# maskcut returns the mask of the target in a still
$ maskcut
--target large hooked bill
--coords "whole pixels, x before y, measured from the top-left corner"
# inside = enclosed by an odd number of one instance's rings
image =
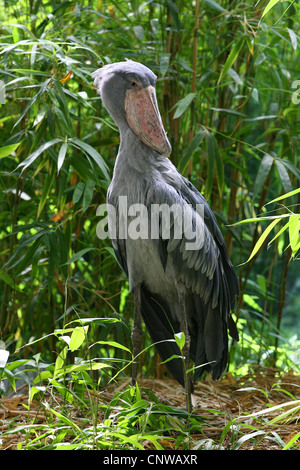
[[[147,146],[161,154],[167,156],[169,156],[171,152],[171,146],[163,126],[157,103],[155,88],[150,85],[150,86],[136,90],[128,90],[126,94],[125,103],[125,110],[128,123],[133,131]]]

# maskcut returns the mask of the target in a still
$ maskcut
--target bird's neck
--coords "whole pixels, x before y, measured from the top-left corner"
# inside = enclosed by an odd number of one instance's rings
[[[122,184],[143,184],[146,182],[153,187],[160,179],[174,187],[179,188],[182,183],[180,174],[169,159],[159,154],[145,145],[133,132],[129,127],[120,129],[120,135],[121,139],[118,153],[115,165],[113,179],[115,186],[122,187]]]
[[[138,172],[144,174],[154,168],[155,164],[155,161],[158,156],[158,154],[145,145],[140,139],[131,129],[129,126],[120,129],[120,144],[117,158],[115,168],[117,170],[119,166],[123,170],[126,165],[127,171],[130,170]]]

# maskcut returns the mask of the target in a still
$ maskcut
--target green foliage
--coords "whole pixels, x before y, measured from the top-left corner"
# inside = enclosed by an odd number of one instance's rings
[[[14,362],[38,355],[47,366],[41,373],[51,373],[53,385],[68,374],[82,374],[91,387],[91,375],[104,384],[116,374],[127,373],[132,316],[132,300],[128,293],[126,281],[117,264],[109,240],[101,240],[96,236],[97,207],[105,201],[119,141],[117,129],[103,108],[92,84],[91,73],[103,64],[130,58],[148,65],[158,76],[158,101],[173,149],[172,160],[208,199],[220,223],[233,262],[240,278],[241,294],[235,313],[241,335],[241,343],[232,345],[230,370],[244,372],[252,363],[269,364],[299,369],[299,279],[298,275],[299,231],[299,106],[295,81],[299,79],[299,4],[291,2],[288,8],[281,2],[206,1],[185,2],[181,0],[146,2],[135,0],[125,2],[98,0],[75,2],[5,1],[0,11],[0,79],[5,83],[5,104],[0,104],[0,305],[1,337]],[[154,377],[156,360],[147,336],[142,373]],[[65,362],[85,344],[87,330],[93,348],[77,364]],[[75,320],[99,317],[99,321],[74,326],[67,344],[61,332]],[[122,434],[113,438],[125,446],[139,447],[141,443],[133,433],[126,443]],[[148,405],[137,398],[137,408],[147,415]],[[76,436],[79,431],[57,415]],[[264,242],[272,231],[272,237],[267,250]],[[110,424],[104,424],[103,440]],[[8,378],[13,382],[12,370],[8,369]],[[234,223],[252,219],[252,224]],[[73,395],[64,390],[66,401]]]

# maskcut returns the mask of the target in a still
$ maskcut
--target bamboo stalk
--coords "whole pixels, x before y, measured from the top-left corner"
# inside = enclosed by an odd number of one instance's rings
[[[194,93],[196,92],[196,84],[197,70],[198,48],[198,40],[199,18],[199,0],[196,0],[195,9],[195,22],[193,34],[194,34],[193,43],[193,62],[192,85],[191,92]],[[191,106],[191,120],[189,132],[189,144],[192,141],[194,132],[195,116],[195,103],[196,102],[192,101]],[[190,177],[192,172],[193,162],[192,158],[191,158],[188,165],[188,177]]]

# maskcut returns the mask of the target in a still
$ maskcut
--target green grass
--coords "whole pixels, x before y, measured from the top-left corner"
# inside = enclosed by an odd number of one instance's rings
[[[21,388],[24,398],[14,412],[14,417],[6,419],[6,429],[1,435],[2,446],[11,441],[9,437],[18,434],[18,442],[13,445],[18,449],[61,449],[136,450],[220,449],[261,448],[300,449],[299,432],[295,431],[299,425],[300,403],[299,395],[300,385],[299,376],[295,375],[295,385],[292,393],[278,378],[266,391],[250,381],[250,386],[243,386],[244,379],[234,379],[236,383],[234,393],[241,406],[233,412],[231,406],[218,406],[216,399],[220,391],[220,401],[225,394],[217,386],[214,394],[209,389],[202,396],[191,414],[185,410],[184,390],[180,386],[176,404],[168,404],[168,390],[162,396],[143,383],[143,379],[134,386],[129,385],[127,379],[133,359],[130,350],[115,342],[100,341],[104,351],[122,348],[129,355],[122,362],[115,357],[92,357],[91,352],[97,344],[89,342],[93,323],[100,320],[82,320],[52,333],[60,343],[60,351],[54,363],[44,363],[41,354],[36,354],[30,359],[18,359],[8,362],[2,370],[2,381],[9,382],[12,394],[18,392],[19,380],[27,384]],[[252,411],[243,405],[244,397],[250,393],[258,397],[263,406],[257,411]],[[288,437],[281,438],[281,430],[290,427],[291,431]],[[211,407],[207,407],[206,394],[212,397]],[[280,396],[280,403],[274,402],[274,393]],[[31,347],[32,343],[24,346],[23,353]],[[170,392],[169,402],[175,401]],[[4,409],[6,401],[3,393]],[[46,338],[39,339],[42,343]]]

